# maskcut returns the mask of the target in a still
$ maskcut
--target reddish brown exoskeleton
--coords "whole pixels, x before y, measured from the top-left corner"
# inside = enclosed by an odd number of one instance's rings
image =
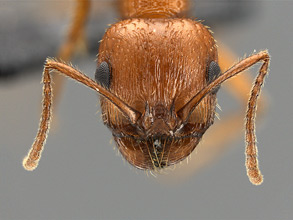
[[[180,17],[187,8],[188,2],[183,0],[171,1],[126,0],[120,2],[122,14],[125,19],[111,26],[106,32],[102,40],[99,50],[96,75],[96,82],[86,76],[71,66],[57,60],[48,58],[45,64],[43,75],[43,110],[39,130],[33,146],[23,163],[24,167],[28,170],[32,170],[37,167],[48,131],[51,115],[52,94],[50,74],[50,70],[55,70],[80,82],[98,92],[101,96],[101,105],[104,123],[112,132],[115,141],[121,153],[128,162],[137,168],[156,170],[175,164],[187,157],[195,148],[208,128],[213,124],[216,104],[216,95],[221,83],[234,76],[258,62],[263,61],[262,65],[251,92],[246,118],[246,163],[247,173],[251,182],[256,185],[262,183],[262,176],[258,167],[254,122],[257,98],[268,70],[269,60],[269,55],[267,51],[260,52],[242,60],[222,74],[218,64],[217,46],[211,32],[201,22]]]

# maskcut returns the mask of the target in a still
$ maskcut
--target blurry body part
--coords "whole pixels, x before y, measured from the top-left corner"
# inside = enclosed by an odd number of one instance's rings
[[[247,174],[251,183],[258,185],[262,183],[262,175],[258,167],[257,152],[255,132],[255,119],[257,100],[268,69],[270,58],[267,51],[261,51],[241,60],[222,73],[219,64],[224,68],[232,57],[222,48],[220,53],[225,60],[218,59],[218,49],[210,30],[200,22],[182,17],[187,10],[189,2],[182,0],[171,2],[167,1],[125,0],[121,5],[122,17],[128,18],[112,25],[106,32],[101,42],[97,61],[96,82],[91,79],[70,65],[56,59],[46,59],[43,75],[43,110],[38,132],[34,144],[22,163],[27,170],[34,170],[38,165],[50,125],[52,101],[52,89],[50,72],[54,70],[79,82],[94,90],[101,95],[100,99],[104,123],[111,131],[118,148],[125,159],[132,165],[138,168],[159,172],[164,168],[175,164],[187,158],[198,144],[206,131],[214,122],[216,103],[216,95],[222,83],[235,76],[257,63],[263,62],[251,90],[246,115],[246,166]],[[89,2],[80,0],[76,12],[76,16],[70,29],[67,40],[61,47],[59,54],[62,59],[69,59],[75,51],[75,45],[82,36],[86,19],[88,14]],[[244,77],[239,81],[235,81],[231,84],[232,92],[241,91],[240,84],[247,90],[250,79]],[[247,100],[246,90],[238,94],[241,100]]]
[[[0,81],[7,80],[11,81],[16,78],[35,71],[24,71],[30,69],[37,68],[42,65],[47,56],[54,57],[58,53],[58,49],[66,37],[66,34],[73,19],[75,7],[75,1],[48,1],[32,2],[12,0],[1,2],[0,13],[0,41],[2,42],[0,46],[1,51],[0,60]],[[229,0],[224,2],[219,0],[211,1],[202,1],[190,0],[188,7],[188,15],[193,18],[198,18],[204,20],[204,23],[212,27],[221,27],[244,20],[250,19],[255,16],[256,12],[259,8],[257,4],[251,1]],[[100,41],[108,24],[116,22],[121,10],[120,4],[121,0],[103,0],[92,2],[88,21],[84,31],[85,33],[86,50],[90,53],[95,55]]]
[[[68,30],[71,29],[72,21],[81,14],[75,12],[77,6],[83,4],[85,1],[36,1],[32,2],[28,1],[18,1],[12,0],[1,2],[0,13],[0,39],[2,43],[0,46],[2,52],[0,56],[0,81],[7,80],[11,81],[22,74],[32,72],[23,70],[36,68],[43,64],[44,60],[49,56],[53,57],[60,52],[61,47],[66,39]],[[83,31],[85,35],[80,38],[81,40],[77,46],[77,52],[84,52],[86,46],[87,51],[96,53],[98,46],[99,38],[101,38],[108,24],[112,22],[116,18],[115,8],[112,1],[102,0],[104,1],[94,1],[91,5],[88,21]]]

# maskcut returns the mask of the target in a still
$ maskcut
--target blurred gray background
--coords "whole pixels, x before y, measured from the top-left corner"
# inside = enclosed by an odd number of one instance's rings
[[[50,134],[39,167],[33,172],[27,172],[22,167],[22,160],[30,148],[38,127],[40,111],[42,65],[46,56],[54,56],[70,21],[70,13],[74,7],[71,1],[0,1],[0,66],[2,78],[0,78],[0,220],[41,219],[267,219],[293,219],[292,139],[293,49],[293,1],[195,1],[195,5],[192,9],[192,17],[204,18],[215,32],[215,38],[224,43],[240,57],[267,48],[272,56],[269,75],[264,86],[268,101],[268,107],[264,116],[257,124],[260,167],[264,175],[264,182],[261,186],[255,187],[248,181],[244,165],[244,128],[238,140],[230,143],[230,147],[211,163],[195,172],[188,172],[185,176],[179,174],[188,169],[200,156],[200,149],[204,147],[209,130],[197,150],[192,154],[190,164],[184,163],[173,171],[155,178],[128,165],[114,149],[114,143],[109,143],[112,134],[101,122],[97,94],[70,80],[66,83],[60,104],[55,116],[58,120]],[[95,71],[95,51],[108,23],[116,22],[119,18],[113,1],[95,1],[87,30],[89,37],[89,53],[75,58],[73,63],[92,78]],[[219,102],[223,110],[222,115],[237,106],[237,102],[223,90],[219,92]],[[250,70],[256,75],[259,65]]]

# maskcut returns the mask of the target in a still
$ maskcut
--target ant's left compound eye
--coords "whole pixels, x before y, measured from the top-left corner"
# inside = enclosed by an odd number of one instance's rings
[[[208,83],[210,83],[220,75],[221,71],[221,70],[217,62],[213,61],[211,61],[208,68],[208,72],[207,79]]]
[[[207,75],[207,82],[210,83],[217,78],[218,78],[221,73],[221,70],[217,62],[213,61],[211,61],[208,68]],[[219,86],[213,90],[212,93],[216,93],[219,90],[220,86]]]
[[[95,78],[96,82],[103,86],[104,87],[108,89],[109,89],[110,85],[110,77],[111,79],[110,72],[110,68],[107,62],[103,61],[98,67],[95,74]]]

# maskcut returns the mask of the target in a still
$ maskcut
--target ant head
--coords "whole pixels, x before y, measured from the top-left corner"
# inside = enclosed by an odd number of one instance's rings
[[[113,25],[106,33],[101,43],[98,58],[98,66],[96,74],[97,81],[124,102],[126,106],[131,107],[138,116],[131,121],[127,112],[123,112],[115,106],[115,101],[101,97],[101,105],[104,123],[111,129],[115,140],[122,155],[134,166],[144,169],[156,169],[171,165],[187,157],[197,145],[204,133],[213,122],[216,103],[216,90],[204,96],[194,104],[190,104],[194,97],[214,79],[220,72],[217,63],[217,50],[213,37],[205,26],[198,22],[186,19],[159,20],[145,19],[128,19]]]

